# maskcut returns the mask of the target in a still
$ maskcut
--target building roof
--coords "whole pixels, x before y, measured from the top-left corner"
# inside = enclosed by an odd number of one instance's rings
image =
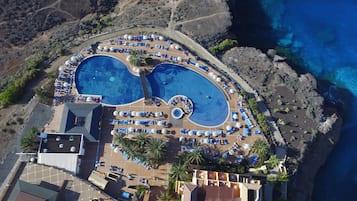
[[[38,153],[38,163],[40,164],[44,164],[49,166],[53,166],[60,169],[63,169],[72,173],[73,174],[77,174],[78,172],[78,154],[62,153]]]
[[[57,192],[37,185],[28,183],[24,181],[20,180],[18,180],[10,195],[9,200],[10,201],[56,201],[57,196],[58,194]]]
[[[208,186],[204,185],[198,189],[198,201],[228,201],[226,200],[235,201],[240,201],[240,197],[235,196],[233,187],[232,189],[226,186],[220,186],[222,187],[214,186]]]
[[[65,103],[64,106],[60,126],[59,133],[83,133],[86,139],[90,141],[98,141],[99,137],[99,132],[100,122],[102,114],[102,106],[99,104],[81,104]]]
[[[41,133],[40,136],[41,140],[39,148],[39,153],[73,153],[78,154],[82,151],[83,141],[83,135],[81,134],[75,134],[67,135],[69,134],[49,133]]]
[[[105,175],[95,170],[93,170],[88,179],[88,181],[89,181],[100,188],[100,189],[104,190],[106,186],[108,183],[109,182],[105,179]]]

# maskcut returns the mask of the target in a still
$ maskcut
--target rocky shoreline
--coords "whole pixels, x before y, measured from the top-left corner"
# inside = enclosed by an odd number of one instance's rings
[[[269,51],[269,56],[254,48],[248,47],[239,47],[227,51],[222,57],[222,61],[243,78],[264,98],[265,102],[272,113],[273,118],[277,121],[285,121],[285,124],[280,123],[279,128],[286,142],[285,146],[287,149],[287,164],[288,170],[292,176],[288,186],[289,200],[311,200],[313,188],[314,179],[320,167],[323,166],[329,154],[337,142],[339,138],[342,125],[342,120],[338,115],[336,109],[327,107],[323,98],[317,91],[317,86],[315,78],[310,74],[297,74],[288,64],[284,62],[284,58],[276,55]]]

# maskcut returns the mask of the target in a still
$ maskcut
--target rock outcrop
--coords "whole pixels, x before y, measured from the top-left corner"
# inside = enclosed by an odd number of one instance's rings
[[[325,112],[324,98],[317,92],[317,86],[316,79],[310,74],[297,74],[288,64],[284,62],[284,58],[276,55],[273,51],[269,51],[269,56],[254,48],[242,47],[231,49],[224,54],[222,58],[223,62],[248,82],[266,101],[267,106],[272,112],[273,117],[278,121],[281,132],[286,142],[287,148],[287,163],[289,172],[293,175],[289,183],[289,200],[311,200],[313,188],[314,179],[319,169],[325,162],[334,145],[339,139],[342,120],[333,112]]]

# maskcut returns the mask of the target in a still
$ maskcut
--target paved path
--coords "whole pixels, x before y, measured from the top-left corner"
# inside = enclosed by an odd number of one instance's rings
[[[145,32],[150,33],[160,33],[167,36],[172,39],[184,45],[191,50],[193,50],[199,57],[203,58],[220,69],[226,72],[247,92],[254,95],[256,98],[257,102],[260,102],[259,107],[260,111],[266,116],[273,135],[273,139],[275,140],[275,144],[284,147],[285,145],[285,141],[280,132],[276,124],[271,117],[271,113],[270,112],[262,101],[263,100],[259,95],[256,90],[252,87],[241,77],[224,64],[216,57],[209,53],[207,49],[203,47],[186,35],[182,33],[171,28],[149,28],[143,27],[139,28],[135,27],[137,28],[112,29],[110,33],[104,33],[97,35],[91,37],[87,39],[83,39],[81,45],[73,48],[72,51],[75,52],[79,52],[83,47],[88,46],[95,43],[99,41],[104,41],[110,39],[129,33],[141,33]],[[61,57],[52,64],[51,70],[57,69],[61,64],[64,64],[65,60],[70,59],[67,57]]]

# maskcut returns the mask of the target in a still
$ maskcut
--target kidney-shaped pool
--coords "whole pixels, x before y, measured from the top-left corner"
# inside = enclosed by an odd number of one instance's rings
[[[176,95],[183,95],[188,97],[192,100],[194,107],[193,112],[188,118],[193,122],[200,125],[210,127],[217,126],[223,123],[227,119],[228,113],[228,103],[222,91],[214,84],[198,73],[181,66],[173,64],[164,63],[157,65],[151,74],[147,75],[147,80],[149,91],[152,96],[158,97],[168,102],[170,98]],[[113,105],[127,104],[143,98],[143,94],[139,77],[135,76],[129,72],[125,64],[115,58],[108,56],[94,56],[88,58],[81,62],[76,71],[75,81],[77,90],[81,94],[85,94],[102,95],[102,103]]]

